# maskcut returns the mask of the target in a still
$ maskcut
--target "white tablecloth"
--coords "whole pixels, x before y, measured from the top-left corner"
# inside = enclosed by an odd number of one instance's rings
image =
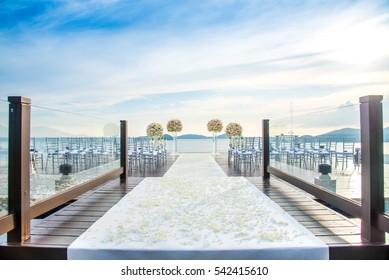
[[[68,259],[328,259],[328,247],[243,177],[227,177],[213,159],[207,155],[186,155],[180,157],[163,178],[146,178],[96,222],[83,234],[70,245],[68,252]]]

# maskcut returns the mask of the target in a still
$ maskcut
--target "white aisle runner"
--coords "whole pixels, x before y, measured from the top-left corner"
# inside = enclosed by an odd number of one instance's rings
[[[68,251],[68,259],[243,259],[329,259],[328,247],[243,177],[227,177],[211,156],[202,154],[182,155],[162,178],[146,178],[69,246]]]

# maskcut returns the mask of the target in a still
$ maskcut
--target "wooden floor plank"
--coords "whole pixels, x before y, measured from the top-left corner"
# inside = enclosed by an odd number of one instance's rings
[[[31,232],[32,235],[42,235],[61,236],[75,236],[77,237],[81,235],[81,234],[86,231],[83,229],[65,228],[67,229],[59,228],[45,228],[35,227],[37,228],[33,228],[33,230]]]
[[[328,228],[335,227],[352,227],[356,226],[354,224],[344,220],[338,220],[334,221],[330,220],[331,221],[320,221],[315,220],[311,221],[301,221],[300,223],[306,227],[311,227],[309,228],[316,227]]]
[[[363,243],[359,234],[355,234],[357,235],[342,235],[334,236],[320,236],[319,238],[324,241],[327,245],[340,244],[349,244],[350,246],[355,245],[360,245]]]
[[[93,204],[87,205],[83,204],[83,205],[78,204],[76,205],[69,205],[71,206],[63,210],[66,211],[103,211],[105,212],[108,211],[111,207],[107,205],[108,206],[97,205]]]
[[[85,216],[96,217],[100,217],[106,213],[106,211],[75,211],[67,210],[65,211],[61,211],[63,212],[56,214],[59,216]]]
[[[85,230],[89,228],[94,222],[95,221],[75,221],[71,220],[73,221],[45,221],[45,222],[38,225],[33,226],[36,227],[49,227],[66,228],[83,229]],[[31,240],[30,243],[32,243]]]
[[[62,221],[63,222],[71,220],[71,221],[78,222],[93,222],[97,221],[100,217],[82,216],[74,216],[70,217],[68,216],[64,216],[52,215],[45,219],[45,222],[42,224],[44,224],[47,222],[53,221],[60,222]],[[40,224],[38,224],[34,226],[40,226]]]
[[[57,236],[43,235],[31,235],[31,237],[29,240],[25,242],[24,246],[26,246],[30,244],[37,245],[45,245],[64,246],[69,246],[73,241],[77,239],[77,236],[61,236],[55,235]]]
[[[360,233],[360,229],[356,227],[341,227],[325,228],[322,227],[318,228],[309,228],[310,231],[317,236],[324,236],[343,235],[359,235]]]

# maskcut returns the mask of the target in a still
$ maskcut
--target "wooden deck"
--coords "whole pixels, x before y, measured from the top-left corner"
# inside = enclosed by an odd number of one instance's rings
[[[0,246],[0,259],[66,259],[67,247],[90,226],[146,177],[153,176],[162,176],[175,160],[177,157],[170,157],[166,167],[156,172],[148,171],[144,173],[133,171],[127,183],[121,184],[117,179],[96,188],[84,194],[61,209],[39,220],[34,221],[30,240],[22,245],[16,244],[8,244]],[[216,156],[216,160],[227,175],[232,176],[244,176],[251,182],[283,208],[287,212],[319,238],[329,245],[331,259],[389,259],[389,245],[365,243],[361,238],[360,229],[357,221],[349,218],[327,207],[308,194],[274,177],[264,182],[260,176],[260,168],[256,166],[256,170],[239,172],[227,164],[226,156]]]

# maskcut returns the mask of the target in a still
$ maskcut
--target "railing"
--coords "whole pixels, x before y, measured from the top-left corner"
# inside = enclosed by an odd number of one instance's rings
[[[127,149],[127,121],[122,121],[117,124],[108,120],[39,107],[30,105],[30,99],[19,97],[9,97],[9,171],[8,176],[9,214],[0,219],[0,234],[8,232],[7,237],[8,242],[22,242],[30,237],[30,220],[39,216],[75,198],[81,194],[111,179],[120,176],[121,180],[126,180],[128,168]]]
[[[9,102],[5,99],[0,99],[0,226],[0,233],[8,231],[12,229],[13,225],[12,217],[8,213],[8,196],[9,198],[8,189],[8,120]]]
[[[389,98],[385,97],[382,102],[383,120],[383,137],[385,142],[383,152],[384,153],[383,160],[384,164],[383,167],[384,179],[383,177],[384,191],[384,206],[380,205],[379,207],[384,209],[385,214],[380,212],[379,211],[378,219],[377,223],[387,232],[389,232],[389,190],[388,192],[389,186],[389,132]],[[382,195],[381,193],[377,195]]]
[[[263,178],[269,178],[271,174],[283,179],[324,201],[356,217],[361,219],[361,229],[363,238],[372,242],[385,242],[385,232],[389,232],[389,218],[385,213],[385,196],[387,202],[389,195],[389,190],[387,186],[384,187],[383,156],[383,147],[382,96],[367,96],[360,98],[360,104],[350,104],[340,107],[286,118],[273,121],[263,120],[263,138],[264,143],[263,160]],[[328,135],[324,132],[334,131]]]

